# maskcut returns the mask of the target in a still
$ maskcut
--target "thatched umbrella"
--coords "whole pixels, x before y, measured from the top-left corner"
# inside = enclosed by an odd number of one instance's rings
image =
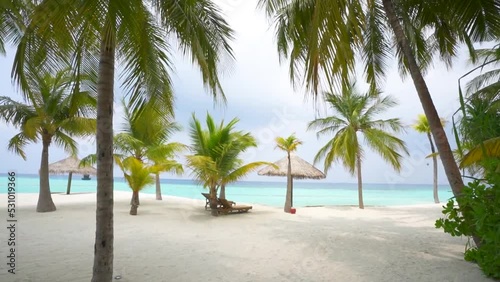
[[[292,181],[291,185],[292,189],[291,200],[291,206],[293,206],[293,179],[323,179],[326,177],[325,174],[311,164],[299,157],[292,153],[290,155],[291,169]],[[277,176],[287,176],[288,162],[288,157],[284,157],[273,164],[278,167],[268,166],[262,169],[258,173],[258,175]]]
[[[68,179],[67,192],[66,194],[70,194],[71,183],[72,179],[72,174],[75,173],[81,174],[96,175],[97,173],[96,169],[90,166],[86,167],[79,167],[80,160],[74,156],[71,156],[67,158],[56,162],[49,165],[49,173],[56,174],[62,174],[69,173]]]

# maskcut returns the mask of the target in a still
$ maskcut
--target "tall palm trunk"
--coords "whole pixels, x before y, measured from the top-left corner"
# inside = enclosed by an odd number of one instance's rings
[[[459,169],[454,157],[439,117],[434,105],[427,86],[415,58],[412,50],[402,28],[395,10],[392,0],[382,0],[384,10],[400,47],[407,62],[409,71],[413,81],[425,114],[429,123],[430,129],[440,156],[447,178],[460,207],[461,204],[461,196],[464,185]],[[465,219],[471,218],[469,209],[466,208],[463,210]],[[474,241],[479,248],[481,243],[479,237],[473,236]]]
[[[292,184],[291,165],[290,153],[288,151],[287,156],[288,160],[287,175],[287,186],[286,199],[284,207],[284,211],[288,213],[290,212],[292,204],[292,188],[293,190]]]
[[[362,187],[362,181],[361,162],[361,156],[359,152],[356,155],[357,174],[358,182],[358,195],[359,207],[360,209],[364,209],[364,205]]]
[[[219,198],[224,199],[226,199],[225,190],[225,184],[221,184],[219,195]]]
[[[160,177],[159,173],[156,173],[155,177],[156,185],[156,200],[162,200],[161,186],[160,181]]]
[[[455,196],[459,197],[462,192],[464,184],[458,167],[454,157],[439,117],[434,105],[426,83],[418,66],[411,48],[400,24],[392,0],[383,0],[383,6],[392,28],[396,36],[398,43],[401,48],[408,65],[409,70],[424,111],[429,123],[431,131],[443,164],[450,185]]]
[[[115,45],[114,36],[103,36],[100,50],[99,73],[97,91],[98,91],[97,112],[97,131],[96,135],[97,175],[96,218],[96,230],[94,250],[94,260],[92,282],[111,282],[113,273],[113,243],[114,239],[113,230],[113,121],[113,97],[115,58]]]
[[[133,193],[131,203],[130,215],[137,215],[137,212],[139,204],[139,191],[133,191]]]
[[[435,203],[439,203],[438,190],[438,176],[437,165],[438,167],[437,161],[437,157],[435,153],[435,149],[431,134],[429,133],[427,133],[428,138],[430,143],[432,156],[433,162],[433,194]]]
[[[42,138],[43,147],[42,151],[40,168],[39,175],[39,186],[40,184],[39,191],[39,196],[36,211],[39,212],[48,212],[55,211],[56,209],[55,205],[52,200],[50,188],[48,167],[49,163],[48,164],[49,147],[52,139],[48,136],[44,135]]]

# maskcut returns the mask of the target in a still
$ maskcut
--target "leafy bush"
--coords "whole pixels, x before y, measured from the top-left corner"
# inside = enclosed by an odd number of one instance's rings
[[[496,171],[487,175],[485,181],[475,180],[464,187],[463,193],[460,199],[460,207],[455,206],[454,200],[450,200],[444,207],[443,213],[445,217],[436,221],[436,228],[443,228],[445,232],[455,236],[478,236],[482,242],[479,247],[468,244],[464,256],[465,260],[469,261],[476,262],[487,276],[500,279],[500,173]],[[463,217],[465,212],[467,215],[467,220]]]

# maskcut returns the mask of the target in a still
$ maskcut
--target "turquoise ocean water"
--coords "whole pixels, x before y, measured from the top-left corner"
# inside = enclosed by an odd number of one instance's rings
[[[310,181],[294,181],[294,206],[298,207],[322,205],[357,205],[357,183],[329,183],[321,181],[316,182]],[[363,183],[364,204],[368,206],[383,206],[429,204],[433,203],[432,185],[400,184],[375,184]],[[283,206],[286,192],[286,181],[284,177],[282,182],[266,182],[242,181],[226,187],[226,197],[238,203],[253,203],[279,207]],[[200,193],[207,191],[191,180],[162,179],[162,194],[195,199],[204,199]],[[38,175],[17,175],[17,193],[38,193]],[[72,193],[96,192],[96,182],[95,177],[88,181],[81,180],[82,175],[74,175],[72,182]],[[62,175],[58,176],[50,175],[51,192],[56,193],[66,193],[67,176]],[[450,187],[442,184],[439,188],[439,196],[442,203],[453,196]],[[115,178],[114,189],[118,191],[130,191],[123,178]],[[0,174],[0,193],[6,193],[7,181],[7,174]],[[141,193],[155,194],[155,185],[143,189]]]

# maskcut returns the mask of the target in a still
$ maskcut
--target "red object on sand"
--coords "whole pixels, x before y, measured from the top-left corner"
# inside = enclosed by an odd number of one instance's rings
[[[292,214],[295,214],[296,213],[296,209],[292,207],[290,210],[291,215]]]

